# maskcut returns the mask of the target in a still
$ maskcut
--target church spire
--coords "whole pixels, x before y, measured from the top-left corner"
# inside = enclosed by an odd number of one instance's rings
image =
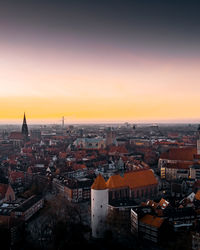
[[[26,116],[24,111],[23,125],[24,124],[26,124]]]
[[[22,133],[27,140],[28,137],[28,127],[26,121],[26,116],[24,111],[24,115],[22,127]]]

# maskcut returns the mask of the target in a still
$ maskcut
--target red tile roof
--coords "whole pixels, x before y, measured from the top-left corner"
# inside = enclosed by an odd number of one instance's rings
[[[143,170],[135,171],[127,173],[124,174],[124,177],[123,177],[119,175],[114,175],[110,177],[106,184],[107,184],[107,187],[111,189],[124,187],[128,187],[132,189],[151,185],[155,185],[159,183],[158,182],[152,170],[148,169],[147,170]]]
[[[87,169],[86,165],[82,164],[74,164],[73,167],[74,170],[82,170]]]
[[[32,148],[30,147],[26,147],[28,148],[23,148],[23,153],[32,153]]]
[[[111,146],[109,149],[109,154],[116,153],[123,154],[127,154],[128,152],[128,151],[125,146],[121,145],[123,146]]]
[[[10,171],[10,178],[14,183],[15,181],[15,180],[19,178],[24,179],[24,175],[23,172],[12,171],[11,173]]]
[[[194,155],[198,154],[197,153],[197,151],[196,147],[192,147],[188,148],[172,148],[168,150],[170,151],[162,153],[160,157],[162,159],[177,160],[188,161],[192,161],[194,159]]]
[[[197,200],[200,200],[200,191],[199,189],[195,195],[195,199]]]
[[[181,169],[190,169],[188,168],[192,165],[192,161],[186,161],[188,162],[183,162],[169,163],[165,164],[164,167],[166,168]]]
[[[11,132],[9,138],[11,140],[23,140],[24,138],[21,132]]]

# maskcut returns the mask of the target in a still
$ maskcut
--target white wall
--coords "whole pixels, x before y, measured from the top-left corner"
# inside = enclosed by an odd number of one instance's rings
[[[105,222],[107,217],[108,207],[108,189],[102,190],[97,190],[91,189],[91,221],[92,233],[92,237],[97,238],[102,238],[106,229],[106,224]]]

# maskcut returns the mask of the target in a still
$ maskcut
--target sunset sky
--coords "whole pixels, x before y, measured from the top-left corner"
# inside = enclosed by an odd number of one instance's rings
[[[154,122],[165,121],[200,121],[200,17],[199,13],[200,7],[199,1],[171,1],[123,0],[79,1],[74,0],[68,1],[50,0],[8,1],[0,5],[0,123],[9,123],[21,121],[25,110],[28,122],[59,122],[64,115],[66,122],[128,122],[150,121]]]

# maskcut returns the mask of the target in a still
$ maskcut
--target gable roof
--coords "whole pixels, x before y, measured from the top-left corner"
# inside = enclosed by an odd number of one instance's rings
[[[168,149],[170,150],[161,154],[160,159],[179,160],[186,161],[192,161],[194,159],[194,155],[198,154],[197,153],[197,148],[195,147],[190,147],[186,148],[174,148]]]
[[[148,170],[143,170],[135,171],[127,173],[124,174],[124,178],[119,175],[114,175],[110,177],[106,184],[107,184],[107,187],[111,189],[114,188],[128,187],[132,189],[135,188],[152,185],[158,184],[158,182],[152,170],[150,169],[146,169]]]

